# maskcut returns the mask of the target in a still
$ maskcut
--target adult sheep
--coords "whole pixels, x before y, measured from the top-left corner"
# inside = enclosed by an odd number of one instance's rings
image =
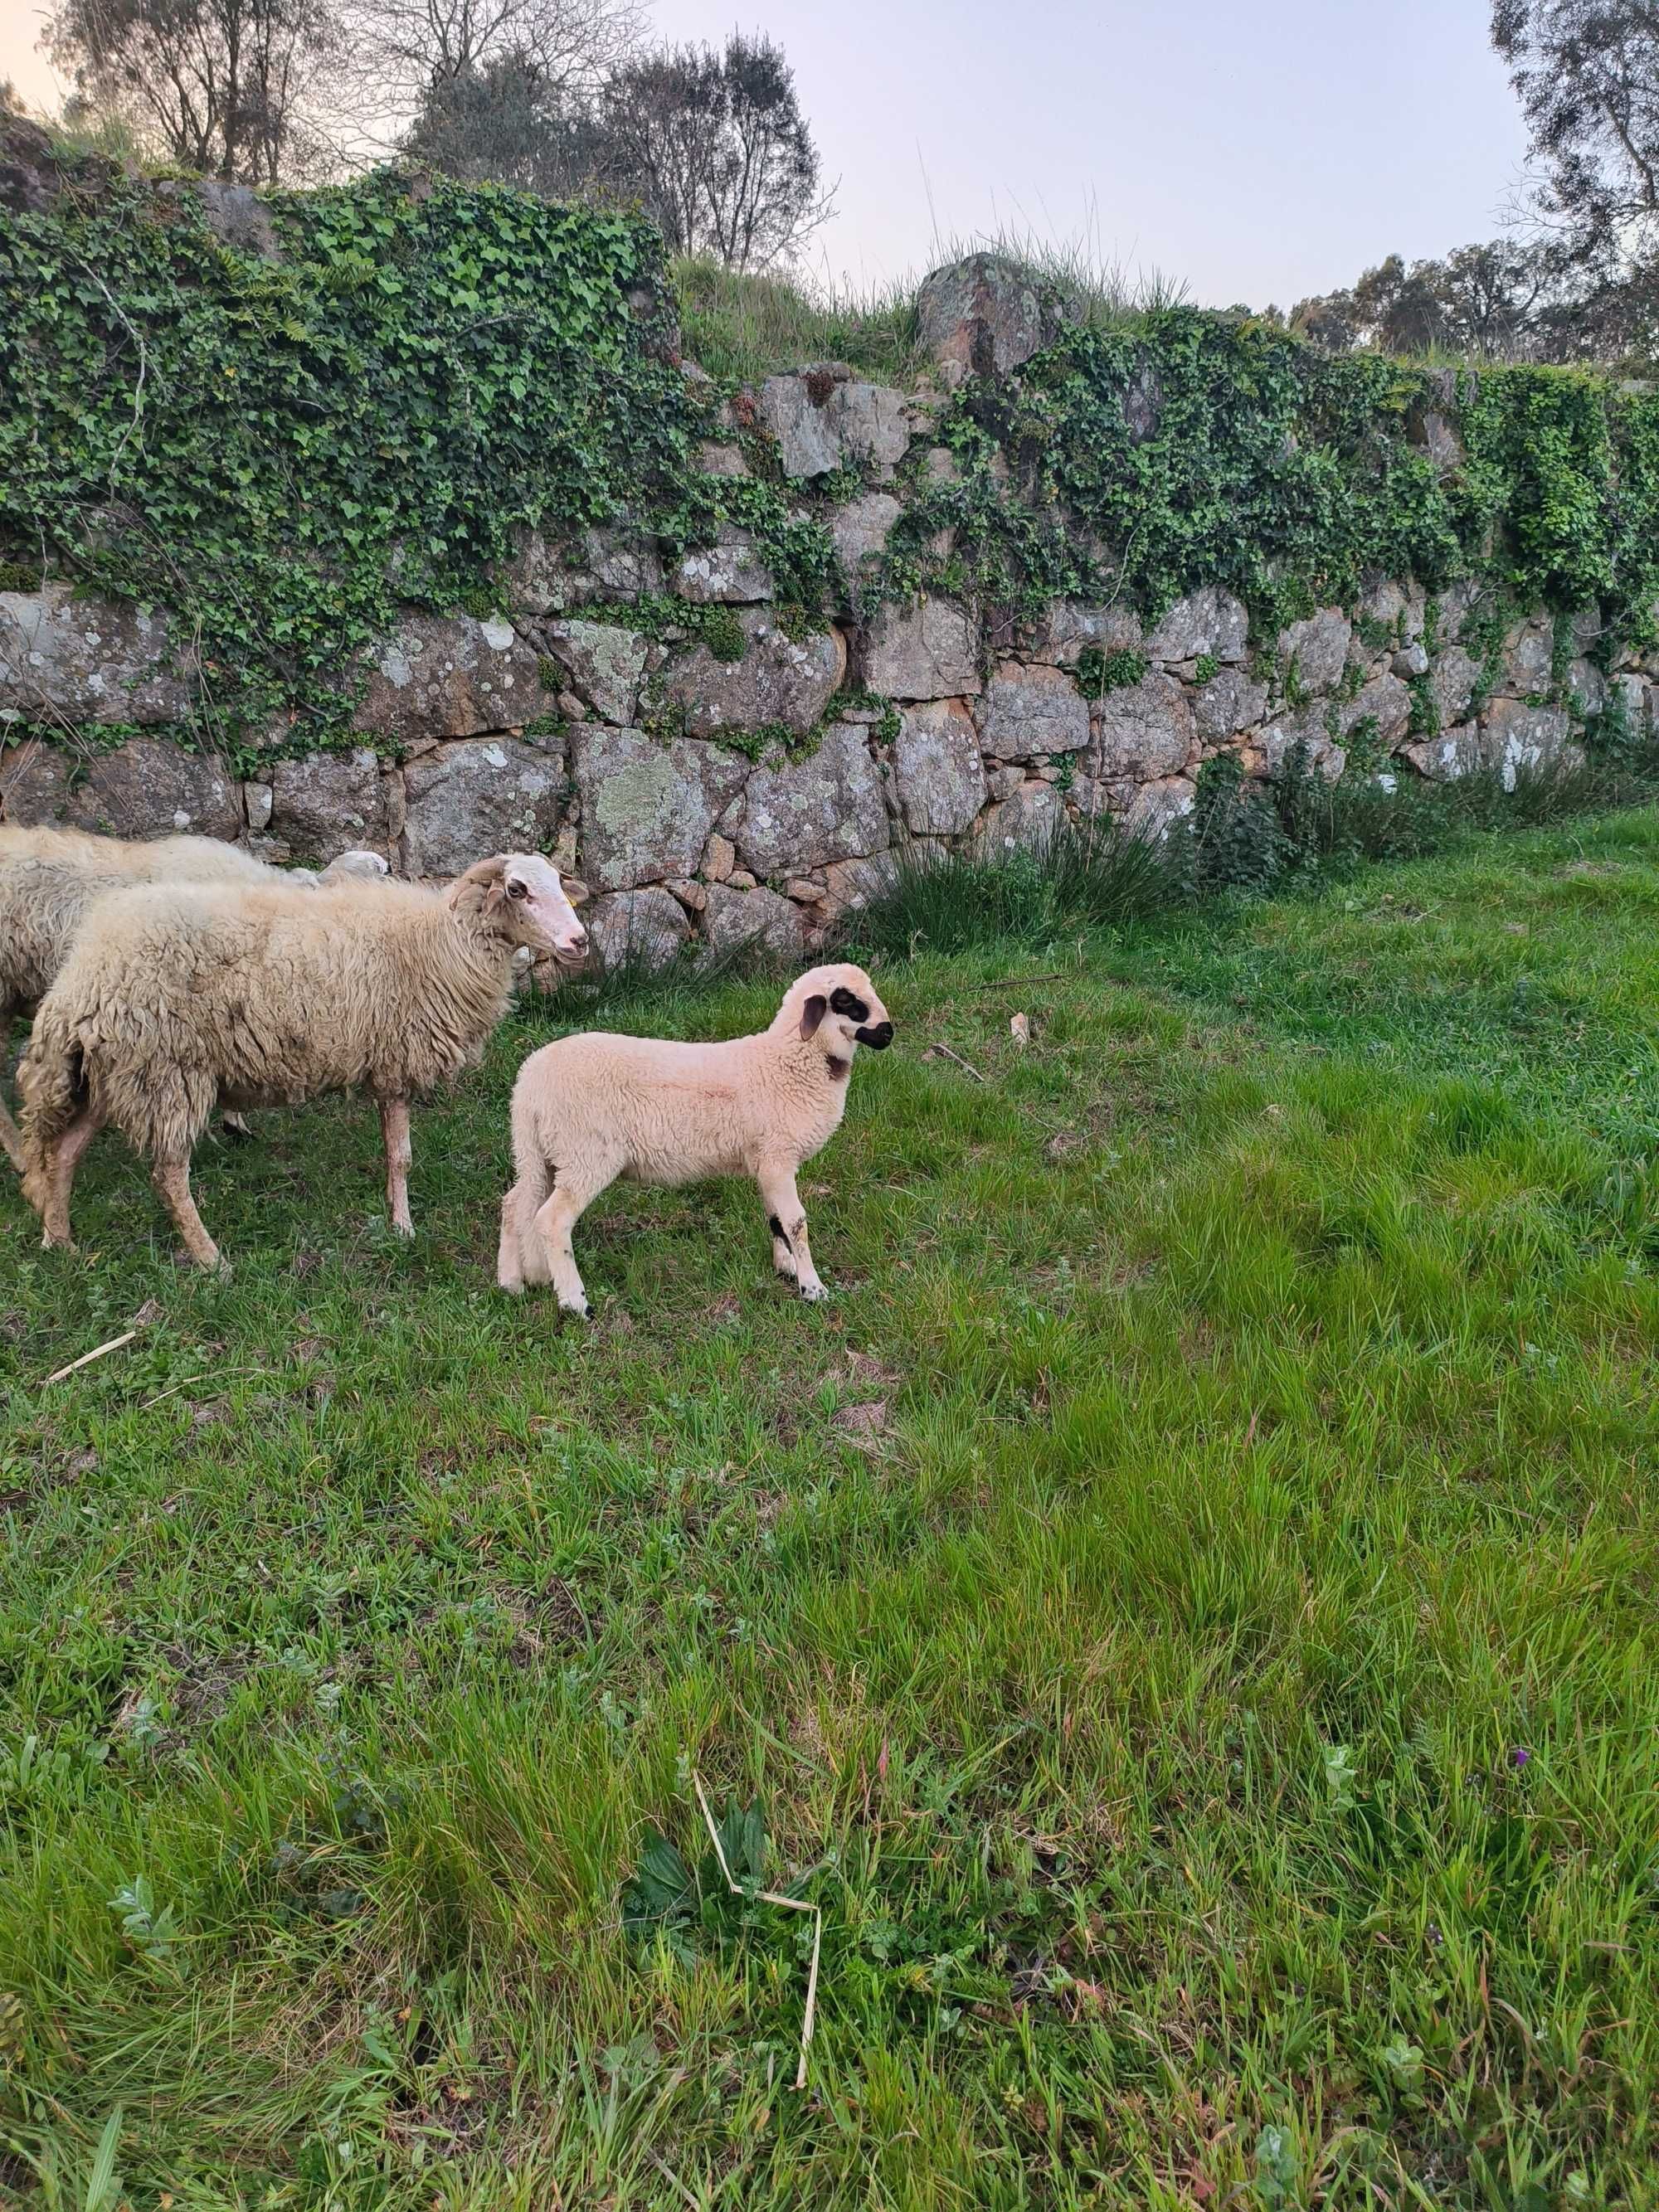
[[[512,1095],[511,1123],[516,1180],[503,1202],[496,1279],[509,1292],[551,1279],[561,1309],[586,1317],[591,1310],[572,1249],[572,1231],[583,1210],[618,1176],[671,1187],[711,1176],[744,1175],[756,1179],[772,1234],[774,1267],[811,1302],[829,1297],[814,1266],[795,1177],[800,1164],[821,1150],[841,1123],[857,1047],[885,1049],[894,1028],[866,972],[849,963],[814,968],[793,983],[766,1031],[721,1042],[679,1042],[598,1032],[571,1036],[539,1048],[523,1063]]]
[[[5,1052],[15,1017],[32,1012],[62,967],[87,915],[98,900],[140,883],[293,883],[309,887],[347,878],[385,876],[386,861],[369,851],[352,851],[341,855],[319,874],[284,874],[234,846],[204,837],[172,836],[143,843],[52,829],[0,825],[0,1053]],[[22,1156],[15,1125],[0,1102],[0,1146],[20,1170]]]
[[[552,866],[539,854],[501,854],[476,865],[441,891],[392,881],[301,890],[291,885],[152,886],[100,901],[40,1006],[20,1072],[26,1194],[40,1215],[47,1246],[70,1243],[70,1200],[76,1165],[94,1134],[112,1123],[147,1159],[191,1259],[210,1267],[220,1258],[189,1192],[190,1155],[216,1102],[237,1107],[300,1103],[329,1091],[366,1089],[379,1103],[386,1159],[386,1198],[395,1231],[410,1236],[409,1105],[474,1066],[507,1005],[513,952],[521,945],[576,962],[587,941]]]

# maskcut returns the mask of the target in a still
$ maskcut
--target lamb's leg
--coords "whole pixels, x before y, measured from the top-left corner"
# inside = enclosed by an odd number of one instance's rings
[[[380,1109],[386,1166],[386,1200],[393,1231],[403,1238],[412,1238],[414,1233],[409,1205],[407,1179],[412,1157],[408,1102],[403,1098],[380,1101]]]
[[[154,1183],[170,1210],[191,1260],[206,1269],[222,1265],[219,1249],[204,1225],[191,1194],[189,1156],[185,1154],[157,1158],[152,1170]]]
[[[72,1248],[70,1207],[74,1177],[80,1158],[104,1124],[101,1115],[88,1109],[65,1130],[52,1152],[48,1170],[47,1199],[42,1212],[43,1244],[49,1248]]]
[[[794,1279],[802,1297],[815,1303],[827,1299],[830,1293],[817,1275],[810,1251],[805,1216],[796,1189],[794,1161],[763,1163],[757,1178],[762,1200],[767,1209],[772,1235],[775,1265],[780,1273]]]
[[[498,1286],[511,1293],[521,1292],[527,1284],[545,1284],[550,1279],[545,1248],[534,1226],[534,1217],[548,1194],[549,1180],[544,1164],[532,1160],[507,1194],[502,1203],[497,1274]]]
[[[533,1228],[543,1241],[549,1270],[561,1310],[590,1319],[592,1311],[573,1255],[572,1231],[583,1210],[613,1181],[615,1170],[578,1170],[556,1167],[555,1189],[533,1216]]]

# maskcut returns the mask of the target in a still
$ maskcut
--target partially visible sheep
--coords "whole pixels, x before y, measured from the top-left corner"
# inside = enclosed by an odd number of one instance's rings
[[[795,1179],[799,1166],[824,1146],[842,1120],[856,1047],[885,1049],[894,1028],[864,970],[848,963],[816,967],[793,984],[767,1031],[722,1043],[681,1043],[603,1033],[580,1033],[541,1048],[524,1062],[514,1086],[510,1115],[516,1181],[503,1201],[497,1282],[509,1292],[551,1279],[562,1309],[586,1317],[592,1313],[572,1250],[572,1230],[583,1211],[617,1176],[672,1186],[714,1176],[750,1175],[757,1182],[772,1233],[774,1265],[810,1301],[829,1297],[814,1267]]]
[[[125,891],[98,902],[40,1006],[20,1071],[26,1195],[41,1215],[47,1245],[69,1243],[69,1205],[76,1164],[98,1130],[112,1122],[148,1159],[192,1259],[210,1267],[219,1256],[189,1194],[189,1158],[215,1105],[297,1104],[327,1091],[365,1088],[379,1103],[387,1164],[386,1194],[394,1229],[408,1237],[409,1104],[475,1065],[507,1004],[512,953],[520,944],[580,959],[586,939],[551,865],[541,855],[511,854],[479,862],[441,892],[393,882],[300,890],[289,882],[232,886],[159,885]]]
[[[15,1018],[32,1011],[61,968],[86,915],[98,900],[142,882],[295,883],[307,887],[349,878],[384,876],[388,870],[384,858],[368,850],[344,853],[319,874],[284,874],[221,840],[178,836],[141,843],[76,831],[0,825],[0,1054],[6,1053]],[[17,1128],[0,1102],[0,1145],[17,1169],[22,1165]]]

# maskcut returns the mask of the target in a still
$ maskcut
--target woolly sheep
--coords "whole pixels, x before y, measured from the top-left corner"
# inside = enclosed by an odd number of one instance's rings
[[[4,1050],[15,1017],[32,1011],[61,968],[88,911],[98,898],[141,882],[294,882],[308,887],[348,877],[386,875],[387,864],[378,854],[348,851],[319,874],[283,874],[235,847],[206,837],[173,836],[147,842],[132,842],[76,831],[0,825],[0,1052]],[[0,1146],[20,1170],[22,1158],[15,1125],[0,1102]]]
[[[886,1048],[894,1028],[867,975],[854,964],[817,966],[793,984],[767,1031],[728,1042],[685,1044],[599,1032],[574,1035],[544,1047],[526,1059],[515,1082],[510,1115],[516,1180],[502,1204],[497,1282],[509,1292],[551,1280],[561,1308],[587,1318],[592,1312],[572,1251],[572,1230],[583,1211],[618,1176],[672,1187],[710,1176],[747,1175],[756,1178],[772,1233],[774,1267],[810,1301],[829,1297],[812,1261],[795,1174],[832,1136],[842,1119],[857,1046]]]
[[[379,1103],[386,1158],[386,1198],[395,1231],[413,1235],[408,1202],[409,1104],[475,1065],[507,1004],[512,953],[522,944],[576,961],[586,940],[551,865],[539,854],[501,854],[477,864],[441,891],[392,881],[301,890],[288,882],[234,886],[160,885],[125,891],[100,902],[40,1006],[20,1071],[26,1195],[41,1216],[47,1246],[70,1243],[69,1205],[76,1165],[94,1135],[112,1122],[147,1159],[191,1259],[210,1267],[220,1258],[190,1195],[189,1158],[215,1104],[297,1103],[328,1091],[366,1088]]]

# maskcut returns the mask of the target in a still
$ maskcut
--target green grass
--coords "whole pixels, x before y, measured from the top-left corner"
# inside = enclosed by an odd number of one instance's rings
[[[526,1007],[457,1101],[416,1117],[413,1250],[383,1231],[372,1116],[359,1105],[260,1118],[254,1146],[204,1149],[198,1194],[238,1267],[228,1284],[182,1274],[149,1188],[112,1142],[82,1171],[78,1256],[40,1255],[15,1193],[1,1209],[0,1351],[9,1371],[0,1698],[0,2190],[82,2211],[101,2148],[112,2206],[416,2208],[1455,2206],[1493,2212],[1650,2203],[1659,2084],[1654,1468],[1659,1300],[1659,815],[1634,811],[1486,842],[1276,902],[893,961],[880,972],[900,1043],[857,1067],[847,1127],[802,1179],[832,1306],[800,1307],[774,1286],[757,1201],[739,1188],[608,1194],[580,1233],[598,1324],[583,1334],[491,1288],[507,1089],[521,1054],[580,1008]],[[715,1900],[653,1940],[624,1932],[621,1902],[653,1829],[701,1855],[691,1773],[765,1815],[772,1875],[823,1907],[823,1976],[808,2092],[794,2094],[805,1917]],[[613,1003],[611,1021],[729,1034],[765,1017],[768,985]],[[135,1343],[51,1388],[46,1375],[144,1316]]]
[[[915,284],[907,281],[880,289],[862,299],[830,291],[820,296],[801,281],[786,275],[757,276],[729,270],[710,260],[680,258],[672,263],[672,276],[679,299],[684,351],[716,378],[747,383],[817,362],[841,360],[877,380],[908,383],[927,363],[915,331]]]

